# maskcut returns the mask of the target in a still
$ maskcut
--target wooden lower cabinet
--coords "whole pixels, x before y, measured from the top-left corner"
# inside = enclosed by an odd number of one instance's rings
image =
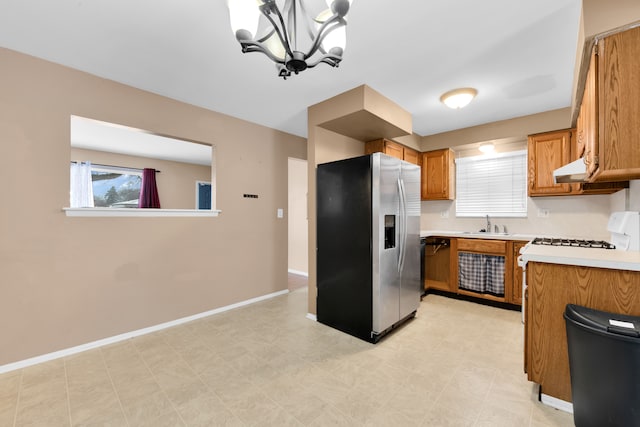
[[[452,253],[456,250],[451,248],[455,246],[455,239],[435,237],[427,238],[425,249],[425,277],[424,290],[433,289],[449,292],[451,292],[451,267]]]
[[[522,268],[518,266],[517,260],[520,252],[520,249],[525,246],[527,242],[519,241],[514,241],[512,245],[513,267],[512,286],[512,301],[514,304],[523,305],[522,296],[523,272]]]
[[[600,268],[529,262],[527,266],[527,298],[525,302],[525,369],[529,380],[541,385],[542,393],[569,402],[571,401],[571,389],[566,328],[563,314],[567,304],[574,304],[608,312],[640,316],[640,272],[604,269]]]
[[[509,241],[494,239],[460,238],[443,238],[450,241],[449,247],[439,249],[433,254],[433,247],[427,246],[425,250],[425,277],[424,290],[432,289],[494,301],[517,305],[522,305],[522,269],[517,268],[516,260],[520,248],[528,242],[520,241]],[[505,275],[504,279],[505,289],[504,296],[499,296],[475,292],[459,288],[458,283],[458,256],[460,252],[485,254],[505,257]]]
[[[507,249],[509,242],[503,240],[466,238],[457,239],[457,247],[455,265],[456,263],[456,270],[453,276],[456,282],[455,286],[458,294],[464,295],[500,302],[510,302],[512,297],[510,285],[511,281],[511,267],[513,260]],[[461,253],[468,253],[489,255],[503,257],[505,258],[504,295],[500,296],[463,289],[459,287],[458,279],[459,275],[458,262],[458,255]]]
[[[528,293],[529,291],[527,286],[524,291],[523,296],[522,307],[524,315],[523,318],[525,323],[524,332],[524,353],[523,357],[524,369],[524,373],[528,374],[530,361],[529,360],[530,355],[529,344],[529,329],[527,326],[527,320],[526,316],[529,311],[529,300]],[[530,376],[527,377],[530,379]]]

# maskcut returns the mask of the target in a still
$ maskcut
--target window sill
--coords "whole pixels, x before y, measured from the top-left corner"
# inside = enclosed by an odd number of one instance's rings
[[[63,210],[67,216],[84,217],[217,217],[222,212],[219,210],[206,210],[184,209],[152,209],[130,208],[74,208],[64,207]]]

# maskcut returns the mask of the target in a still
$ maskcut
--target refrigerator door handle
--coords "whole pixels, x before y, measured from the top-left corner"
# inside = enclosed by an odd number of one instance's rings
[[[403,259],[401,271],[405,270],[404,269],[404,265],[406,258],[406,253],[408,234],[408,218],[407,199],[405,187],[404,180],[401,179],[401,184],[403,196],[403,207],[404,205],[403,214]]]
[[[406,194],[405,190],[404,181],[399,178],[398,181],[400,207],[399,230],[400,234],[399,239],[399,252],[398,271],[400,272],[403,270],[404,266],[406,248],[407,234],[407,221],[406,198]]]
[[[398,229],[397,237],[398,241],[398,257],[397,266],[398,272],[400,272],[402,263],[403,251],[402,245],[403,243],[402,234],[403,236],[403,211],[404,207],[402,186],[400,177],[397,182],[399,201]]]

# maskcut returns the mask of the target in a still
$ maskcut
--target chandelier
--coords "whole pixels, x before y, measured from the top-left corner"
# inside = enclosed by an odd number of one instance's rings
[[[346,17],[352,0],[324,0],[328,9],[311,10],[307,0],[283,0],[280,8],[275,0],[228,0],[231,28],[242,48],[243,53],[252,52],[261,52],[275,62],[279,76],[285,79],[290,76],[292,72],[296,74],[308,68],[312,68],[321,63],[337,67],[341,61],[346,42]]]

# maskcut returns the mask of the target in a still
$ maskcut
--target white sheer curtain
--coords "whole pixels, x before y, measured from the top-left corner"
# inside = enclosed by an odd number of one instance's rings
[[[91,162],[72,162],[70,166],[70,207],[74,208],[83,207],[94,207],[93,191],[91,173]]]

